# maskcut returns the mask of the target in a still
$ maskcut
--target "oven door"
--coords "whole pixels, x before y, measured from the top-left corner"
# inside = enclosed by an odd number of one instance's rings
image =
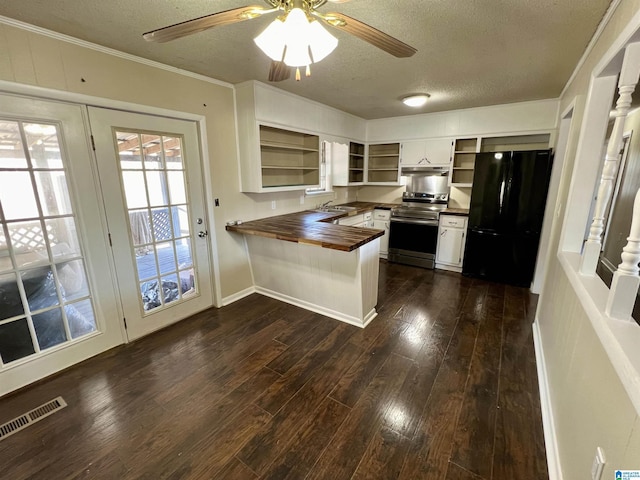
[[[438,234],[438,220],[425,220],[412,218],[392,217],[390,224],[389,251],[388,258],[390,262],[400,263],[418,266],[426,268],[434,268]]]

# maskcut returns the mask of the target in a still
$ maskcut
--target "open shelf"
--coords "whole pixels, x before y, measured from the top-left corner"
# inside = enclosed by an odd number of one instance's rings
[[[365,144],[354,142],[350,142],[349,149],[348,184],[362,184],[364,181],[365,155]]]
[[[451,177],[451,187],[464,188],[472,186],[476,154],[478,147],[478,137],[467,138],[456,139],[454,145],[454,150]]]
[[[370,144],[368,150],[367,183],[394,184],[398,184],[399,175],[400,147],[400,143],[389,143],[387,144]]]
[[[318,170],[318,167],[293,166],[271,165],[262,165],[261,169],[271,169],[292,170]]]
[[[319,155],[320,145],[318,136],[261,125],[259,128],[260,138],[261,172],[262,188],[288,187],[299,186],[303,188],[318,185],[320,181],[320,159]]]
[[[482,139],[480,151],[485,152],[516,151],[540,150],[549,148],[550,134],[535,134],[533,135],[520,135],[500,137],[491,137]]]
[[[529,135],[520,135],[496,137],[472,138],[463,138],[455,140],[454,147],[454,152],[451,176],[451,186],[458,188],[472,188],[476,157],[477,152],[517,151],[545,149],[549,148],[550,134],[531,134]]]
[[[291,150],[302,151],[318,152],[318,149],[295,145],[290,145],[276,142],[262,141],[260,142],[261,148],[285,149]]]

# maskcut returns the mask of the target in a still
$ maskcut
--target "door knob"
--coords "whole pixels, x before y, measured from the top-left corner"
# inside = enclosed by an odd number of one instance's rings
[[[201,231],[197,233],[200,238],[205,238],[208,234],[208,232],[206,231]]]

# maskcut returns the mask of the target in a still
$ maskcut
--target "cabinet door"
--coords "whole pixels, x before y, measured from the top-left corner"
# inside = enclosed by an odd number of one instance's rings
[[[380,237],[380,254],[386,257],[388,253],[389,235],[389,221],[374,220],[373,228],[386,231],[383,237]]]
[[[425,141],[425,154],[426,164],[437,166],[448,166],[451,158],[452,144],[452,140],[448,138],[442,138],[440,139],[431,139]]]
[[[403,142],[402,145],[402,166],[414,166],[418,165],[427,166],[448,166],[450,162],[452,143],[451,139],[447,138],[440,138],[438,139],[431,139]]]
[[[421,140],[415,141],[403,142],[401,148],[401,162],[402,166],[410,166],[426,164],[425,156],[426,146],[426,141]]]
[[[453,228],[440,227],[437,249],[437,255],[436,262],[444,264],[458,266],[462,266],[462,253],[464,236],[465,230],[461,229]]]

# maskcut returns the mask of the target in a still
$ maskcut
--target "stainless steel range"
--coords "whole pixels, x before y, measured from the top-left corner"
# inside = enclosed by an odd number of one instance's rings
[[[434,268],[438,234],[438,227],[439,213],[447,207],[449,194],[448,179],[448,169],[433,167],[427,168],[420,167],[402,170],[402,175],[407,177],[406,191],[403,193],[402,204],[391,211],[388,261],[430,268]]]

